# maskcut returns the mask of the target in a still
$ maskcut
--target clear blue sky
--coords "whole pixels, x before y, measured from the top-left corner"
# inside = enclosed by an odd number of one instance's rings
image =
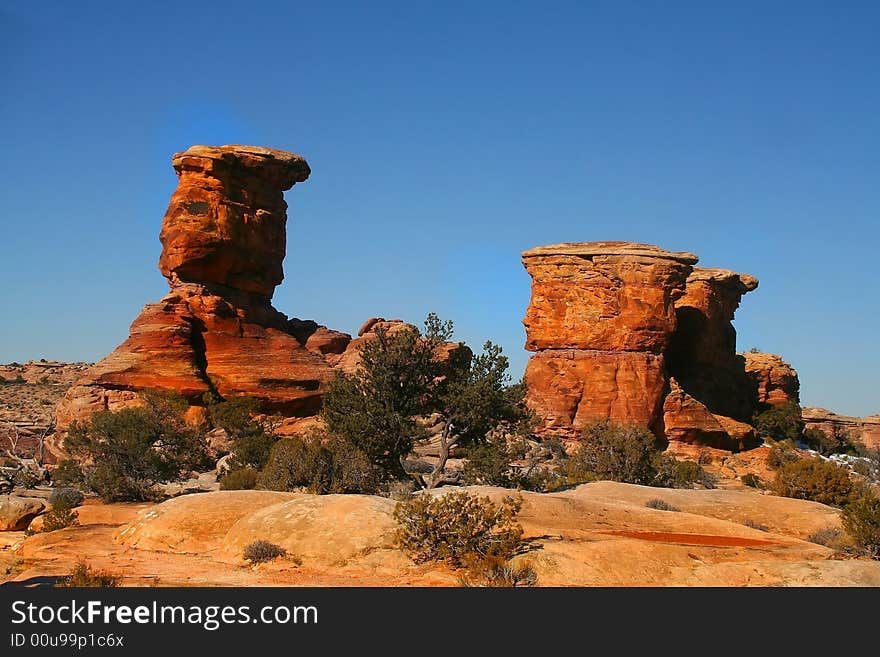
[[[313,177],[287,194],[290,209],[286,280],[274,301],[281,311],[351,332],[373,314],[419,321],[431,310],[455,321],[459,338],[476,345],[488,337],[502,344],[519,376],[527,359],[521,322],[530,295],[519,252],[536,245],[562,241],[633,240],[700,254],[702,264],[749,272],[762,280],[737,313],[738,345],[780,353],[799,370],[803,402],[853,414],[880,413],[877,291],[880,234],[880,2],[369,2],[0,2],[0,99],[2,220],[0,362],[38,358],[96,360],[122,341],[142,305],[160,298],[168,288],[156,267],[160,221],[176,181],[169,156],[194,144],[250,143],[291,150],[307,157]]]

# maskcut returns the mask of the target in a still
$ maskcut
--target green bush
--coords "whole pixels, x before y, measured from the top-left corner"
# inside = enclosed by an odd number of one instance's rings
[[[229,471],[219,479],[220,490],[250,490],[256,488],[258,481],[258,472],[250,467],[245,467]]]
[[[616,425],[607,420],[589,424],[583,431],[583,442],[573,457],[564,468],[565,473],[570,479],[596,480],[609,480],[635,484],[651,485],[655,477],[654,458],[659,451],[655,436],[647,430],[640,427]]]
[[[762,483],[759,477],[753,473],[748,473],[741,476],[740,478],[743,484],[750,487],[757,488],[762,488]]]
[[[700,484],[706,488],[715,488],[715,479],[697,463],[687,460],[679,460],[669,455],[660,453],[655,455],[653,459],[653,465],[656,473],[650,485],[669,488],[692,488],[696,484]]]
[[[520,498],[506,497],[499,506],[487,498],[479,498],[463,492],[451,492],[444,495],[419,495],[409,502],[398,503],[395,512],[395,518],[399,524],[397,538],[402,548],[411,554],[415,562],[444,561],[454,566],[472,565],[485,559],[510,559],[521,548],[523,529],[515,519],[523,504]]]
[[[789,440],[795,441],[801,439],[804,425],[801,408],[796,402],[786,402],[771,407],[755,415],[752,423],[762,438],[780,441]]]
[[[346,440],[335,438],[328,438],[320,431],[279,440],[272,448],[266,465],[260,473],[258,481],[261,488],[284,491],[304,488],[310,492],[318,494],[341,493],[373,493],[378,491],[380,483],[379,472],[366,455]]]
[[[858,493],[858,489],[850,477],[848,470],[830,461],[826,461],[819,458],[805,458],[786,464],[777,470],[777,475],[774,485],[774,492],[782,496],[813,501],[834,506],[843,506],[852,501]]]
[[[243,558],[253,564],[264,563],[287,555],[287,551],[282,547],[265,540],[260,539],[250,543],[243,549]]]
[[[120,582],[120,577],[105,572],[93,570],[86,562],[81,560],[77,562],[71,574],[58,582],[55,587],[82,587],[101,588],[118,587]]]
[[[798,453],[794,445],[793,441],[782,441],[771,446],[767,459],[767,463],[770,468],[776,470],[788,464],[798,461],[801,457]]]
[[[805,430],[801,439],[807,446],[825,456],[829,456],[836,453],[843,454],[857,454],[858,450],[857,442],[850,433],[840,427],[834,426],[829,433],[817,428],[810,428]]]
[[[13,483],[17,486],[26,489],[31,489],[39,485],[42,481],[38,475],[26,468],[22,468],[16,472],[13,478]]]
[[[84,499],[83,493],[74,488],[68,487],[55,488],[50,495],[49,502],[53,507],[59,504],[66,504],[70,509],[80,505]]]
[[[511,451],[503,438],[495,441],[473,447],[468,450],[467,459],[462,475],[462,482],[468,485],[485,485],[511,488],[518,485],[520,478],[511,466]]]
[[[223,428],[232,443],[232,454],[231,464],[234,469],[251,468],[259,470],[266,464],[272,447],[279,438],[273,434],[273,419],[258,419],[255,415],[258,409],[256,400],[249,397],[235,397],[221,402],[215,397],[210,395],[206,397],[209,424],[210,428]]]
[[[844,508],[842,515],[842,523],[845,530],[853,540],[858,548],[873,559],[880,559],[880,499],[872,493],[867,493],[851,504]]]
[[[60,461],[55,469],[51,474],[51,481],[55,486],[64,487],[81,488],[85,486],[85,481],[83,472],[79,462],[73,459],[65,459]]]
[[[48,513],[43,518],[42,532],[50,532],[69,527],[74,526],[78,524],[78,514],[73,509],[72,505],[63,499],[56,502]]]
[[[168,393],[145,392],[145,406],[96,413],[86,422],[72,422],[65,446],[70,452],[92,463],[85,471],[85,485],[107,502],[147,500],[152,498],[155,484],[176,479],[193,470],[208,467],[210,463],[203,434],[184,420],[187,402],[178,396]]]

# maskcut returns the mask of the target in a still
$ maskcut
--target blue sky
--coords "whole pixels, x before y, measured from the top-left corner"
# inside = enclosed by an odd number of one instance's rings
[[[291,150],[307,157],[313,177],[287,194],[290,206],[285,280],[274,301],[282,312],[351,332],[374,314],[419,322],[430,310],[456,322],[457,336],[473,345],[490,338],[504,346],[517,377],[525,365],[523,320],[530,285],[518,254],[531,246],[562,241],[632,240],[698,253],[702,264],[753,273],[762,283],[744,299],[736,321],[740,347],[781,353],[801,374],[802,402],[852,414],[880,413],[877,286],[880,239],[880,4],[873,2],[352,2],[0,2],[0,95],[2,220],[0,362],[38,358],[96,360],[122,341],[141,306],[162,296],[167,288],[156,267],[160,221],[176,181],[169,156],[194,144],[250,143]]]

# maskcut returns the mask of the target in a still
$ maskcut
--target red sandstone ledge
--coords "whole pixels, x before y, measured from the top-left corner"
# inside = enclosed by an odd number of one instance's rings
[[[685,264],[694,265],[699,259],[697,255],[686,252],[671,252],[654,245],[619,241],[598,241],[596,242],[564,243],[536,247],[522,253],[522,258],[541,257],[560,255],[570,255],[587,257],[598,256],[629,256],[653,258],[672,260]]]

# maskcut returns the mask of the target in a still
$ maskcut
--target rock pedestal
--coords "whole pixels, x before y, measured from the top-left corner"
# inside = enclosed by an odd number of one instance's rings
[[[542,420],[541,431],[565,437],[576,437],[588,422],[604,419],[647,427],[659,435],[663,435],[663,403],[667,382],[664,355],[676,327],[675,302],[684,292],[686,280],[698,258],[694,254],[669,252],[655,246],[622,242],[592,242],[543,246],[523,253],[523,263],[532,278],[532,297],[524,322],[526,329],[526,349],[537,352],[527,364],[525,378],[528,388],[527,402]]]

